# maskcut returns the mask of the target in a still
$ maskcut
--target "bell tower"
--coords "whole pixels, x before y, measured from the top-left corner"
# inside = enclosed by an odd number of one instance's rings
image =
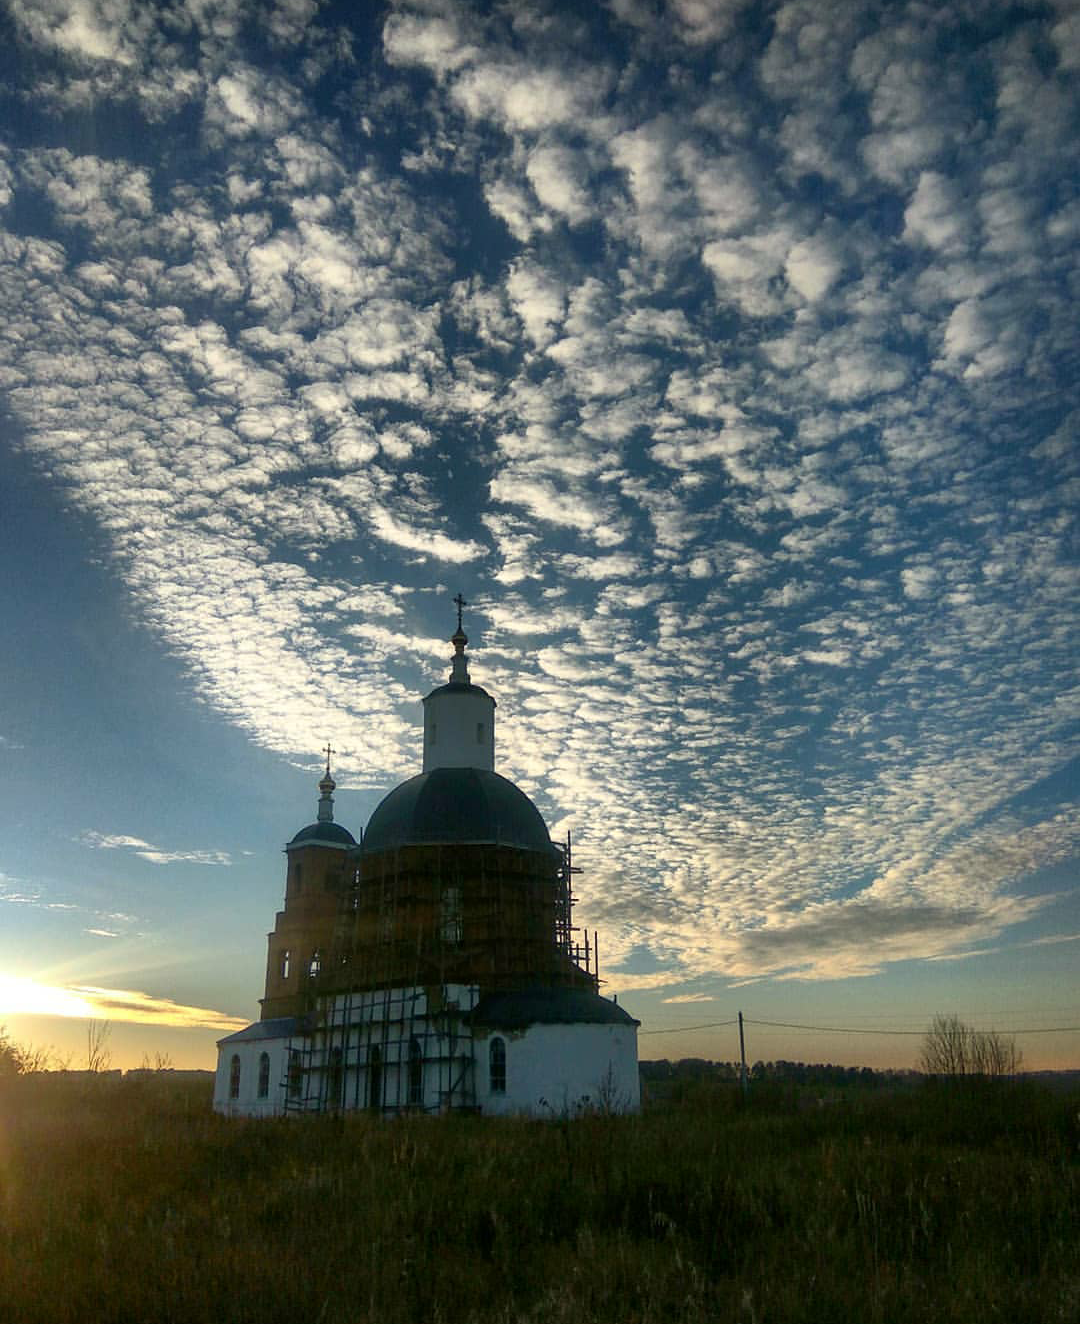
[[[286,847],[287,865],[284,909],[277,913],[275,927],[268,937],[268,955],[264,998],[261,1002],[263,1020],[300,1014],[306,1007],[332,942],[335,922],[340,912],[343,893],[349,883],[348,852],[357,845],[351,833],[333,820],[333,793],[337,786],[330,772],[330,757],[334,751],[327,745],[325,773],[317,785],[320,793],[316,821],[299,831]]]

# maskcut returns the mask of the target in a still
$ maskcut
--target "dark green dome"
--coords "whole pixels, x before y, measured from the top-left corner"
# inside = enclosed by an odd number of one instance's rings
[[[356,845],[355,839],[349,831],[335,822],[317,822],[307,826],[299,831],[288,844],[287,848],[307,844],[321,844],[348,847]]]
[[[553,848],[544,820],[531,800],[515,784],[495,773],[481,769],[443,767],[416,776],[391,791],[374,811],[363,839],[364,852],[372,853],[414,844],[498,844],[526,850],[551,852]]]

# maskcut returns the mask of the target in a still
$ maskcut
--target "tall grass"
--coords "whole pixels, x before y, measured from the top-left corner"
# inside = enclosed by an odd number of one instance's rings
[[[240,1123],[211,1116],[206,1090],[160,1079],[77,1085],[45,1076],[4,1081],[0,1096],[0,1319],[29,1324],[228,1321],[396,1324],[400,1321],[747,1321],[1040,1321],[1080,1319],[1080,1100],[1017,1087],[978,1094],[925,1090],[907,1096],[850,1098],[821,1109],[788,1092],[763,1093],[743,1107],[734,1091],[702,1090],[641,1117],[518,1122],[463,1117],[379,1122],[363,1116]]]

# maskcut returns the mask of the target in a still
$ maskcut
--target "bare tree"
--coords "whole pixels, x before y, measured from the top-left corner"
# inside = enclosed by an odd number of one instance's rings
[[[0,1076],[24,1075],[56,1070],[66,1070],[70,1060],[51,1046],[44,1047],[31,1044],[20,1044],[12,1042],[5,1026],[0,1025]]]
[[[979,1076],[998,1078],[1016,1076],[1022,1065],[1022,1052],[1017,1047],[1014,1038],[1001,1035],[994,1031],[984,1031],[975,1033],[973,1047],[974,1071]]]
[[[108,1047],[112,1026],[107,1020],[90,1020],[87,1025],[87,1071],[96,1073],[108,1070],[111,1060],[111,1052]]]
[[[970,1077],[983,1078],[1013,1076],[1020,1070],[1022,1055],[1013,1038],[1004,1036],[995,1031],[978,1031],[962,1022],[956,1015],[936,1014],[924,1037],[919,1063],[920,1070],[929,1075],[955,1079]]]

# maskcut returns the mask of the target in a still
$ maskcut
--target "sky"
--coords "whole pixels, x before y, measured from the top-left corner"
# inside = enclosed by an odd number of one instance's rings
[[[0,786],[0,1023],[81,1065],[89,1019],[109,1020],[116,1066],[161,1053],[177,1065],[211,1066],[216,1038],[257,1018],[267,943],[284,891],[284,843],[315,816],[321,747],[333,743],[337,819],[357,835],[384,794],[420,768],[420,696],[447,677],[456,593],[465,594],[472,676],[498,699],[496,768],[533,796],[558,840],[573,832],[580,926],[598,930],[603,989],[642,1020],[641,1056],[735,1058],[742,1010],[749,1057],[909,1067],[936,1011],[1019,1035],[1029,1067],[1080,1067],[1080,926],[1076,516],[1080,491],[1080,10],[1075,3],[648,0],[319,4],[314,0],[8,0],[0,25]]]

